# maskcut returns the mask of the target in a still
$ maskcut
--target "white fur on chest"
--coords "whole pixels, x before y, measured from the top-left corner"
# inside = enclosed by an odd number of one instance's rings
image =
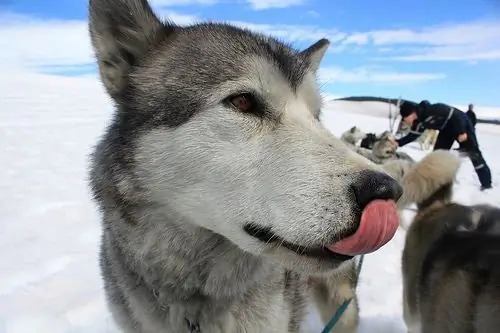
[[[289,303],[284,299],[283,290],[281,289],[272,294],[258,293],[253,294],[251,299],[246,299],[244,303],[235,304],[229,311],[208,322],[200,323],[200,327],[201,333],[260,333],[264,332],[271,333],[289,333],[288,329],[291,311]],[[186,327],[185,331],[171,330],[163,323],[150,316],[144,308],[134,307],[135,315],[141,318],[150,318],[142,321],[144,332],[186,333],[190,333]],[[131,332],[136,332],[131,328],[129,328]]]
[[[288,328],[290,320],[290,305],[284,298],[283,290],[278,290],[274,294],[260,295],[254,295],[252,304],[239,305],[234,308],[231,315],[233,324],[228,326],[226,330],[221,332],[225,333],[235,332],[240,333],[259,333],[263,332],[276,333],[281,333],[288,332]]]

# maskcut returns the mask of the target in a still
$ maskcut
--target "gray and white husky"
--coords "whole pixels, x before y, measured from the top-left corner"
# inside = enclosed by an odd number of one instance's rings
[[[433,184],[420,183],[420,198],[417,202],[418,212],[408,230],[402,260],[404,317],[409,333],[485,333],[498,332],[500,327],[500,208],[484,205],[463,205],[452,202],[452,188],[455,176],[460,164],[458,157],[444,151],[437,151],[427,157],[428,168],[420,168],[418,173],[408,174],[408,178],[422,177],[425,173],[441,174]]]
[[[300,52],[274,39],[226,24],[202,23],[184,27],[159,20],[145,0],[89,0],[89,28],[102,82],[116,105],[115,117],[93,152],[90,175],[92,189],[103,216],[100,262],[108,304],[115,320],[124,333],[181,333],[185,332],[224,333],[298,332],[304,315],[308,274],[333,270],[356,254],[333,251],[331,247],[357,232],[364,208],[375,200],[398,200],[402,188],[378,166],[352,151],[323,127],[319,120],[321,104],[316,81],[316,73],[329,43],[325,38]]]
[[[356,146],[366,135],[359,127],[355,126],[353,126],[348,130],[341,134],[341,135],[340,139],[348,144]]]
[[[397,151],[397,147],[395,144],[395,139],[392,133],[388,131],[385,131],[378,135],[374,135],[373,133],[365,134],[358,128],[354,126],[341,135],[341,140],[346,143],[348,147],[377,164],[384,164],[391,161],[398,160],[404,160],[415,163],[415,160],[407,154],[401,151]],[[371,135],[373,139],[370,149],[362,147],[357,145],[357,140],[367,138],[367,135]]]

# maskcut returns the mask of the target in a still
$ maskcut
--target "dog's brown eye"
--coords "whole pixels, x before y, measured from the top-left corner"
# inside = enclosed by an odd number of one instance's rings
[[[229,102],[235,107],[242,112],[252,112],[254,108],[256,103],[254,98],[251,94],[245,93],[230,97]]]

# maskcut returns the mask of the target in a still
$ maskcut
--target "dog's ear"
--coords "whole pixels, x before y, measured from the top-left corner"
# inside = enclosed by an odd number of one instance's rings
[[[298,53],[303,57],[308,60],[309,64],[309,69],[316,73],[318,69],[326,51],[329,47],[330,43],[328,39],[321,39],[306,49]]]
[[[350,129],[350,133],[355,133],[356,131],[356,126],[354,126]]]
[[[89,30],[92,44],[97,60],[101,79],[108,92],[113,98],[117,98],[125,86],[127,75],[131,67],[135,65],[161,37],[174,31],[174,25],[169,29],[157,18],[146,0],[89,0]]]

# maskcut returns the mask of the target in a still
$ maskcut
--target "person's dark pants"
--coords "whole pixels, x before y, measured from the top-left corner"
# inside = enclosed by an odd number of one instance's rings
[[[492,179],[490,169],[482,155],[472,124],[469,124],[472,126],[467,126],[467,133],[468,139],[462,143],[460,143],[460,150],[466,152],[470,159],[478,176],[481,186],[487,188],[491,187]],[[443,149],[444,150],[450,150],[457,136],[453,131],[445,129],[440,131],[436,140],[433,150]]]

